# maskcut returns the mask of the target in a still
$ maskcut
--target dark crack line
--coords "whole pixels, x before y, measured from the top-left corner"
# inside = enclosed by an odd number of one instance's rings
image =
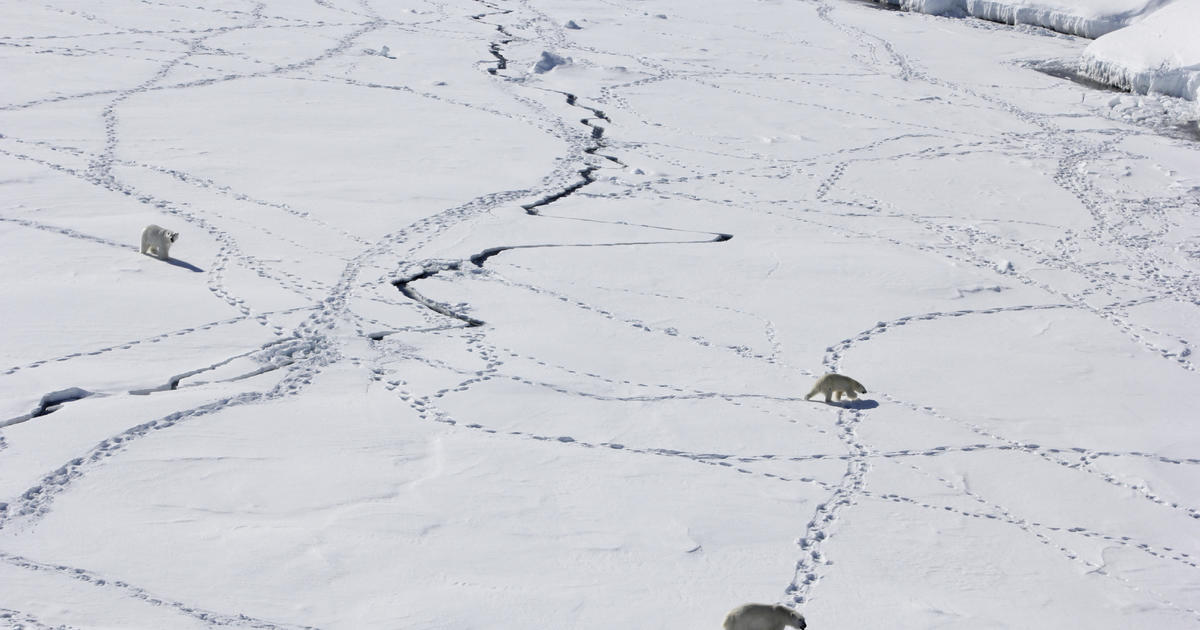
[[[540,214],[538,209],[551,204],[569,196],[586,186],[594,182],[596,179],[593,173],[600,168],[595,166],[589,166],[577,172],[583,178],[581,181],[574,183],[555,193],[546,196],[534,202],[520,206],[527,214],[536,216]]]
[[[497,6],[483,0],[476,0],[495,11],[468,16],[470,19],[480,23],[494,26],[496,31],[503,35],[504,39],[489,43],[489,52],[496,60],[495,67],[487,68],[487,72],[492,75],[498,75],[499,71],[507,69],[509,60],[501,53],[501,47],[507,45],[515,39],[511,33],[502,25],[484,21],[483,18],[492,15],[506,15],[512,13],[512,10],[501,9]]]
[[[577,95],[571,93],[555,90],[547,90],[564,96],[568,105],[586,110],[592,113],[592,117],[580,119],[580,123],[591,129],[590,136],[593,141],[591,145],[583,149],[584,154],[598,156],[623,167],[626,165],[617,157],[600,153],[601,149],[607,148],[607,144],[604,140],[605,127],[594,124],[592,120],[602,120],[611,124],[611,120],[603,110],[579,104]],[[568,186],[560,191],[546,196],[537,201],[520,206],[526,213],[532,215],[540,214],[539,208],[553,203],[571,195],[596,181],[595,172],[601,168],[592,164],[578,171],[582,179]]]
[[[435,276],[442,271],[458,271],[461,267],[461,261],[451,261],[425,265],[421,272],[391,282],[406,297],[437,313],[466,323],[468,327],[476,327],[484,325],[484,321],[454,311],[447,306],[426,297],[411,287],[410,283]]]
[[[698,240],[668,241],[639,241],[603,243],[555,244],[536,244],[492,247],[484,250],[470,257],[470,262],[478,267],[482,267],[486,261],[492,257],[509,250],[523,249],[583,247],[619,247],[628,246],[651,245],[692,244],[720,242],[728,240],[733,236],[726,234],[718,234],[714,238]]]
[[[607,243],[554,244],[536,244],[490,247],[470,257],[469,262],[481,269],[487,260],[503,252],[514,249],[554,248],[561,247],[614,247],[643,245],[696,244],[728,241],[734,236],[727,233],[718,233],[572,217],[554,217],[583,221],[621,225],[631,225],[653,229],[712,234],[712,238],[697,240],[671,241],[638,241]],[[407,298],[437,313],[463,322],[469,327],[481,326],[486,322],[455,311],[446,305],[427,298],[411,286],[413,282],[431,277],[443,271],[457,271],[461,269],[461,262],[434,262],[423,265],[422,271],[391,282]],[[624,163],[615,156],[598,153],[608,146],[604,139],[605,127],[594,123],[598,119],[611,124],[611,118],[601,109],[580,104],[578,96],[569,92],[544,88],[535,88],[562,95],[568,105],[588,111],[591,116],[580,119],[580,123],[590,129],[590,144],[581,151],[586,155],[597,156],[623,167]],[[593,164],[576,171],[581,179],[556,192],[548,194],[535,201],[520,206],[529,216],[542,216],[540,209],[569,196],[596,181],[595,172],[602,167]],[[492,26],[506,38],[489,43],[488,51],[496,60],[496,66],[486,70],[494,76],[508,67],[508,60],[501,52],[502,47],[516,39],[503,25],[483,21],[488,15],[506,15],[512,13],[484,0],[476,0],[494,11],[469,16],[472,20]],[[390,332],[382,331],[367,336],[376,341],[383,339]]]

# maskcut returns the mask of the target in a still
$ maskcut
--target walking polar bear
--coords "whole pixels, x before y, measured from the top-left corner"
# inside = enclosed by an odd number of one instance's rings
[[[781,605],[753,604],[746,604],[736,608],[729,612],[724,621],[723,626],[724,630],[782,630],[786,627],[791,627],[803,630],[806,626],[805,618],[800,613]]]
[[[818,393],[824,393],[826,403],[831,402],[831,394],[838,402],[844,394],[848,400],[856,400],[859,393],[867,393],[864,386],[852,378],[834,373],[827,373],[818,379],[812,390],[805,397],[805,401]]]
[[[143,254],[152,255],[162,260],[167,260],[169,255],[169,249],[172,243],[176,241],[179,235],[177,232],[166,229],[152,224],[145,227],[141,236],[141,247],[140,252]]]

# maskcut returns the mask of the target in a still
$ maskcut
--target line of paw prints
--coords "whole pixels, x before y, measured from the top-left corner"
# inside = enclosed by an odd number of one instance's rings
[[[151,87],[143,91],[182,89],[212,85],[217,83],[249,78],[259,78],[271,76],[300,68],[292,66],[278,66],[243,55],[237,55],[244,60],[271,68],[260,72],[241,74],[231,73],[221,68],[212,68],[220,73],[219,77],[185,81],[169,85]],[[118,96],[127,91],[120,89],[105,89],[41,98],[25,102],[0,105],[0,111],[26,109],[74,100],[80,100],[103,96]],[[138,29],[139,34],[150,35],[214,36],[235,30],[247,29],[247,24],[195,29]],[[362,22],[308,22],[295,24],[259,24],[252,27],[257,30],[331,28],[344,28],[354,26],[365,26]],[[203,46],[196,51],[205,55],[230,55],[228,50]],[[26,37],[22,40],[39,41],[75,37],[67,36],[48,35],[39,37]],[[96,33],[91,36],[100,37],[113,35],[122,36],[129,35],[127,30],[107,33]],[[178,64],[196,67],[203,67],[184,60]],[[29,47],[28,43],[15,43],[11,45]],[[331,56],[327,54],[319,58],[318,62]],[[354,33],[355,38],[362,33]]]
[[[1127,483],[1110,474],[1096,471],[1090,467],[1090,463],[1102,457],[1136,457],[1173,465],[1200,464],[1200,458],[1171,458],[1155,454],[1138,451],[1121,452],[1093,450],[1075,447],[1044,447],[1039,444],[1012,440],[979,425],[948,416],[930,406],[920,405],[903,401],[886,393],[877,393],[879,397],[912,410],[965,428],[973,432],[1001,443],[997,445],[975,445],[976,450],[985,448],[1022,451],[1039,457],[1051,463],[1088,474],[1109,484],[1130,491],[1148,501],[1183,513],[1194,519],[1200,519],[1200,509],[1167,500],[1153,493],[1145,485]]]
[[[409,405],[420,419],[459,427],[487,434],[559,444],[571,447],[604,450],[639,455],[685,459],[696,463],[728,469],[739,474],[761,477],[778,481],[811,484],[830,491],[836,489],[833,485],[809,476],[789,476],[768,472],[757,472],[747,467],[748,461],[734,456],[712,453],[699,453],[667,448],[641,448],[610,442],[591,443],[565,435],[552,436],[517,430],[501,431],[476,422],[461,422],[436,406],[431,400],[455,391],[466,391],[472,379],[453,387],[440,390],[432,396],[417,396],[407,389],[408,383],[403,379],[388,379],[384,370],[376,370],[371,380],[382,383],[387,390],[395,393],[399,399]],[[769,456],[761,459],[765,462],[773,458]]]
[[[1128,136],[1129,132],[1117,132],[1099,144],[1084,144],[1079,140],[1064,142],[1067,152],[1060,160],[1054,178],[1055,183],[1075,197],[1093,216],[1093,224],[1087,231],[1090,239],[1102,246],[1119,248],[1121,254],[1131,260],[1140,277],[1158,292],[1169,293],[1193,302],[1200,298],[1192,270],[1173,260],[1156,255],[1147,243],[1161,241],[1153,236],[1166,234],[1168,229],[1161,201],[1145,200],[1138,202],[1126,202],[1101,189],[1092,182],[1081,167],[1085,164],[1101,159]],[[1148,218],[1158,218],[1163,224],[1157,231],[1145,225]],[[1121,228],[1125,225],[1134,226],[1133,234],[1128,234]]]
[[[17,520],[28,523],[39,519],[47,513],[58,494],[66,490],[69,485],[126,448],[132,442],[158,431],[170,428],[182,422],[206,416],[237,406],[270,401],[297,394],[310,384],[322,366],[329,362],[329,352],[322,343],[317,343],[302,357],[283,367],[287,372],[274,386],[265,391],[249,391],[202,404],[185,410],[173,412],[162,417],[130,428],[102,441],[83,455],[72,459],[47,475],[12,501],[0,504],[0,529],[10,526]]]
[[[900,317],[887,322],[879,321],[873,327],[826,348],[826,353],[822,362],[828,371],[836,372],[843,355],[855,345],[869,340],[896,328],[913,322],[928,321],[972,315],[987,315],[1001,313],[1073,308],[1070,304],[1046,304],[1044,305],[1023,305],[977,309],[966,309],[945,312],[937,311]]]
[[[813,517],[806,525],[804,534],[795,541],[802,553],[796,563],[793,580],[785,589],[786,596],[793,606],[801,606],[810,598],[811,592],[820,580],[820,568],[832,564],[821,548],[832,535],[832,529],[841,511],[853,505],[857,497],[863,494],[866,488],[866,477],[870,467],[867,459],[868,449],[858,438],[856,428],[862,418],[861,412],[854,410],[839,410],[837,423],[838,437],[846,446],[851,455],[847,460],[846,471],[828,499],[816,506]]]
[[[210,190],[238,201],[279,211],[322,228],[347,240],[366,246],[369,241],[344,229],[312,216],[311,211],[297,210],[287,203],[264,200],[236,190],[230,186],[219,184],[210,179],[198,176],[178,169],[162,167],[142,162],[124,161],[117,161],[118,164],[132,168],[138,168],[158,173],[199,188]],[[337,258],[341,257],[330,252],[318,250],[311,246],[271,232],[259,223],[247,221],[241,223],[248,229],[253,229],[267,234],[276,239],[306,251],[310,251]],[[236,217],[221,217],[230,220],[240,220]],[[222,215],[213,212],[215,217]]]
[[[452,98],[432,92],[417,89],[407,85],[399,84],[381,83],[374,81],[363,81],[347,77],[331,75],[326,75],[320,79],[311,79],[320,82],[338,85],[349,85],[369,89],[397,91],[418,96],[438,102],[480,112],[535,128],[546,134],[560,139],[564,139],[562,128],[559,124],[548,122],[542,118],[524,116],[490,107],[485,104],[473,103]]]
[[[985,507],[985,511],[972,511],[948,505],[939,505],[892,493],[877,493],[866,491],[862,496],[937,511],[955,514],[967,518],[1005,523],[1023,531],[1042,544],[1055,550],[1071,561],[1082,564],[1088,571],[1114,580],[1130,590],[1149,593],[1165,606],[1200,618],[1200,611],[1176,604],[1162,595],[1088,560],[1072,549],[1051,539],[1046,533],[1065,533],[1082,537],[1102,540],[1144,553],[1160,560],[1174,562],[1192,568],[1200,568],[1200,564],[1189,554],[1170,547],[1155,547],[1127,536],[1109,535],[1082,527],[1069,527],[1050,525],[1038,521],[1019,518],[1006,509],[965,488],[959,487],[942,477],[932,474],[948,488],[971,498]],[[925,474],[930,474],[913,464],[912,469]]]
[[[434,407],[432,401],[453,393],[468,391],[472,385],[495,378],[509,379],[532,386],[555,388],[568,395],[588,395],[554,385],[533,380],[517,375],[504,375],[499,372],[506,359],[523,359],[549,367],[553,367],[531,356],[525,356],[506,348],[499,348],[483,342],[483,333],[467,333],[468,341],[467,351],[478,355],[478,359],[483,362],[482,369],[472,370],[457,367],[435,358],[403,354],[403,358],[420,362],[434,368],[468,377],[455,386],[441,389],[430,396],[418,397],[403,388],[408,384],[402,379],[386,379],[387,371],[378,367],[373,370],[372,380],[385,383],[386,390],[399,392],[401,399],[409,403],[421,418],[456,424],[448,415]],[[740,456],[717,453],[698,454],[670,449],[629,449],[629,452],[683,457],[711,462],[727,467],[774,461],[803,462],[825,459],[826,455],[816,454],[810,456],[784,457],[771,454],[756,456]],[[546,436],[517,431],[510,434],[546,441],[555,440],[566,443],[576,443],[575,438]],[[737,404],[735,397],[713,392],[696,392],[701,397],[718,399]],[[583,372],[564,366],[557,367],[574,375],[586,375],[611,383],[619,382],[599,375]],[[619,450],[627,449],[624,445],[603,443],[594,446],[579,441],[579,445],[608,447]],[[596,396],[602,400],[644,399],[645,397],[622,397]],[[772,473],[761,473],[764,477],[792,480]],[[485,429],[481,424],[463,425],[473,429]],[[802,476],[799,481],[810,483],[821,483]],[[679,396],[654,397],[654,399],[673,399]],[[487,433],[497,433],[491,429],[486,429]],[[753,473],[741,468],[740,472]]]
[[[152,206],[162,212],[175,216],[202,229],[221,245],[206,279],[210,291],[244,315],[254,316],[250,308],[244,304],[244,299],[233,295],[222,282],[225,270],[231,257],[237,257],[254,271],[265,271],[245,258],[232,236],[219,229],[206,219],[190,211],[186,203],[178,204],[146,194],[119,182],[113,177],[98,174],[90,170],[86,172],[44,160],[33,156],[0,150],[0,154],[8,155],[17,159],[34,162],[52,170],[73,176],[93,184],[134,198],[144,204]],[[283,334],[282,329],[276,327],[277,334]]]
[[[1093,198],[1100,193],[1088,184],[1078,182],[1077,169],[1072,168],[1072,164],[1094,156],[1097,149],[1090,148],[1063,159],[1056,179],[1063,187],[1077,196],[1097,214],[1097,220],[1103,220],[1099,203]],[[1109,321],[1149,350],[1175,362],[1190,371],[1195,371],[1195,367],[1187,358],[1190,354],[1190,345],[1183,341],[1184,350],[1163,348],[1155,344],[1143,334],[1139,334],[1138,327],[1121,318],[1092,309],[1094,313]],[[1090,267],[1078,264],[1059,256],[1052,256],[1026,244],[1013,241],[1003,244],[1020,248],[1038,255],[1039,260],[1061,268],[1075,271],[1091,280],[1093,284],[1093,292],[1097,289],[1111,293],[1107,286],[1113,279]],[[937,231],[952,231],[957,230],[969,233],[972,241],[982,237],[993,244],[999,244],[1000,238],[972,227],[941,225],[927,219],[911,218]],[[1173,294],[1179,292],[1178,279],[1160,274],[1156,265],[1143,263],[1145,278],[1164,277],[1169,281],[1157,285],[1160,290]],[[846,162],[835,165],[833,172],[818,189],[817,198],[823,198],[844,172]],[[1122,207],[1117,203],[1107,203],[1105,207]],[[1026,284],[1037,284],[1024,277]],[[985,267],[991,265],[990,261],[982,261]],[[1041,288],[1053,291],[1052,287],[1042,286]],[[1158,335],[1160,331],[1148,331]]]
[[[304,284],[304,280],[285,271],[268,272],[265,266],[252,257],[240,255],[239,260],[243,261],[246,267],[260,276],[274,281],[282,287],[304,296],[308,296],[306,290],[313,288]],[[232,306],[242,311],[244,315],[251,316],[249,309],[244,307],[241,300],[230,295],[220,282],[223,272],[227,265],[230,254],[226,247],[218,251],[217,261],[213,274],[208,279],[210,290]],[[124,249],[128,246],[101,238],[79,233],[69,228],[59,228],[21,219],[3,219],[29,227],[51,231],[78,238],[94,241]],[[216,235],[221,232],[209,225],[208,233]],[[139,199],[145,203],[151,202],[152,198],[147,197]],[[157,207],[166,208],[165,202],[160,202]],[[279,279],[279,275],[286,276],[288,280]],[[125,194],[132,194],[132,190],[125,190]],[[187,219],[188,213],[179,213]],[[70,171],[78,176],[78,172]]]
[[[141,344],[159,343],[172,337],[179,337],[220,327],[244,321],[251,318],[244,315],[227,319],[210,322],[205,324],[173,331],[149,337],[129,341],[85,352],[78,352],[51,358],[38,360],[27,364],[10,367],[1,372],[0,375],[9,375],[22,370],[34,369],[50,363],[63,362],[76,358],[87,356],[94,356],[119,350],[127,350]],[[306,306],[265,313],[261,314],[265,317],[269,315],[284,315],[312,308]]]
[[[112,173],[113,162],[116,148],[119,143],[117,107],[133,95],[146,92],[164,78],[178,65],[201,51],[201,43],[205,38],[228,32],[236,27],[218,27],[212,32],[188,41],[186,51],[161,64],[159,68],[148,78],[135,87],[121,91],[101,110],[101,118],[104,128],[105,139],[102,151],[90,161],[87,171],[91,177],[102,182],[114,180]]]
[[[1074,302],[1081,303],[1081,298],[1099,293],[1103,293],[1117,299],[1112,287],[1121,286],[1134,290],[1149,291],[1158,296],[1187,297],[1188,291],[1180,291],[1179,280],[1163,277],[1155,266],[1141,274],[1149,285],[1136,283],[1110,269],[1074,261],[1069,252],[1049,253],[1026,242],[1018,241],[982,230],[975,226],[943,224],[924,217],[907,217],[912,221],[944,236],[949,243],[955,243],[953,236],[961,236],[966,239],[968,245],[956,244],[960,250],[971,251],[970,245],[981,243],[1010,250],[1018,250],[1028,255],[1039,264],[1070,272],[1087,281],[1091,285],[1072,297],[1046,284],[1026,283],[1069,298]],[[1113,321],[1131,336],[1137,336],[1130,323]],[[1065,241],[1074,240],[1073,231],[1067,230],[1059,241],[1061,247]],[[1138,342],[1147,343],[1139,337]]]
[[[2,625],[19,630],[31,629],[36,630],[54,630],[54,627],[41,622],[38,618],[28,613],[11,609],[0,607],[0,625]],[[66,628],[61,625],[57,628]]]
[[[310,626],[276,623],[248,616],[240,613],[234,614],[220,613],[154,594],[145,589],[121,580],[106,577],[91,571],[59,564],[49,564],[38,562],[22,556],[0,552],[0,561],[23,570],[59,576],[86,583],[98,588],[113,592],[115,596],[135,598],[149,605],[173,609],[179,613],[194,618],[211,625],[252,628],[264,630],[316,630]],[[0,621],[4,621],[6,609],[0,609]]]
[[[355,317],[348,310],[347,304],[357,287],[375,287],[358,282],[358,275],[372,260],[392,254],[392,250],[398,243],[415,250],[437,234],[461,221],[522,197],[528,191],[514,190],[482,195],[470,201],[416,221],[402,228],[382,236],[370,247],[365,249],[348,262],[335,284],[317,306],[307,320],[299,325],[296,332],[302,336],[320,335],[340,320],[354,321]]]
[[[174,412],[156,420],[138,425],[102,441],[82,456],[74,458],[45,476],[36,484],[9,503],[0,503],[0,530],[11,525],[17,519],[33,521],[47,513],[54,498],[75,480],[83,476],[91,468],[123,450],[128,443],[155,431],[170,427],[184,420],[213,413],[233,406],[260,401],[263,397],[262,393],[246,393],[225,398],[182,411]]]
[[[469,339],[466,350],[479,356],[486,364],[482,370],[474,371],[454,366],[438,359],[413,355],[408,346],[398,346],[398,354],[390,354],[383,345],[377,346],[382,353],[380,360],[399,358],[416,361],[440,370],[466,376],[487,377],[466,381],[453,391],[464,391],[474,382],[496,378],[506,378],[534,387],[548,388],[566,395],[575,395],[609,401],[694,399],[699,398],[721,400],[734,406],[746,404],[764,413],[771,413],[788,422],[797,422],[791,415],[767,409],[752,402],[759,399],[781,402],[795,402],[801,399],[794,397],[779,397],[762,394],[731,394],[684,388],[668,384],[636,383],[628,379],[618,379],[542,360],[535,356],[520,353],[511,348],[495,346],[484,342],[485,335],[478,334],[465,334]],[[519,375],[504,375],[500,371],[505,359],[518,359],[575,376],[582,376],[614,386],[625,386],[664,390],[665,394],[658,396],[650,395],[618,396],[596,395],[568,389],[549,382],[536,381]],[[723,455],[747,463],[758,461],[778,461],[803,462],[844,457],[837,455],[815,454],[801,456],[783,457],[773,454],[751,456]],[[470,329],[459,326],[442,328],[436,332],[457,331],[461,334]],[[804,423],[821,434],[825,429],[811,423]],[[442,390],[434,396],[439,398],[450,390]],[[800,370],[810,376],[808,371]]]
[[[677,328],[671,327],[658,328],[648,325],[642,320],[620,315],[602,306],[592,304],[549,289],[492,275],[488,278],[512,287],[524,289],[532,293],[551,297],[578,309],[594,313],[614,322],[618,322],[647,333],[662,334],[687,340],[701,347],[727,350],[749,359],[768,361],[771,355],[762,354],[745,345],[724,345],[712,341],[701,335],[683,335]]]
[[[758,320],[763,327],[763,336],[770,350],[769,354],[756,353],[747,345],[728,345],[723,347],[735,352],[744,358],[762,361],[768,364],[775,365],[779,363],[779,357],[782,353],[782,344],[778,341],[777,330],[773,321],[758,314],[735,307],[721,304],[716,304],[699,301],[692,297],[668,294],[652,291],[644,291],[627,288],[595,287],[600,290],[609,290],[627,294],[682,302],[686,302],[691,305],[701,304],[707,308],[728,312]],[[660,329],[665,333],[672,336],[680,336],[680,332],[674,326]],[[698,343],[704,339],[700,337],[686,337]],[[710,341],[709,346],[714,345]],[[800,370],[806,375],[806,371]]]
[[[977,513],[964,511],[959,513],[976,518],[992,518],[993,513],[1010,524],[1017,525],[1035,535],[1046,544],[1051,544],[1048,539],[1029,528],[1040,528],[1053,532],[1064,532],[1087,538],[1099,539],[1140,551],[1154,557],[1179,563],[1192,568],[1200,568],[1200,562],[1191,554],[1165,546],[1160,548],[1136,540],[1131,537],[1106,534],[1083,527],[1068,527],[1049,525],[1017,517],[1008,509],[983,497],[969,488],[958,486],[938,474],[924,471],[917,465],[909,464],[910,468],[920,473],[927,474],[937,479],[941,484],[970,498],[986,508],[987,512]],[[1099,568],[1078,557],[1078,554],[1060,547],[1072,560],[1080,560],[1093,569]],[[947,506],[939,506],[946,511],[957,511]],[[922,505],[922,507],[937,507]]]
[[[0,217],[0,221],[12,223],[31,229],[35,229],[100,244],[118,249],[138,251],[133,246],[108,239],[80,232],[71,228],[51,225],[20,218]]]
[[[1138,331],[1139,327],[1119,315],[1124,304],[1097,307],[1090,303],[1083,294],[1075,295],[1055,288],[1048,283],[1036,281],[1026,274],[1009,269],[1003,273],[1029,286],[1040,289],[1068,301],[1070,307],[1092,314],[1113,326],[1146,350],[1172,362],[1189,371],[1196,371],[1196,367],[1188,358],[1190,354],[1190,345],[1183,341],[1184,349],[1180,350],[1164,348],[1155,343],[1149,336]],[[943,251],[943,255],[985,270],[994,268],[993,261],[983,258],[966,246],[955,246],[964,256],[957,257]],[[1153,295],[1127,302],[1138,304],[1162,300],[1171,294],[1167,293]],[[1070,270],[1070,265],[1058,265],[1044,258],[1040,263]],[[1111,290],[1102,287],[1101,292],[1113,295]],[[1098,277],[1093,282],[1101,282]],[[1159,334],[1157,330],[1152,333]]]
[[[1136,330],[1134,325],[1117,315],[1112,308],[1094,306],[1081,297],[1061,291],[1044,282],[1040,282],[1021,272],[1009,269],[1004,274],[1026,285],[1040,289],[1068,301],[1070,306],[1090,313],[1113,325],[1149,351],[1173,362],[1190,371],[1195,371],[1195,365],[1187,358],[1191,352],[1162,348]],[[911,243],[887,236],[884,240],[897,246],[908,247],[942,256],[984,270],[995,270],[995,262],[980,255],[969,246],[951,243],[952,250],[920,243]],[[862,237],[878,238],[878,236],[859,232],[848,228],[821,223],[805,218],[778,214],[779,216]],[[941,225],[922,219],[913,219],[936,231],[942,229]],[[1150,301],[1162,299],[1162,296],[1150,296]],[[777,214],[766,210],[767,214]]]

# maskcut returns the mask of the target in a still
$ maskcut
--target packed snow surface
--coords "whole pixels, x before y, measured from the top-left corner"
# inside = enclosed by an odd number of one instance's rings
[[[1154,13],[1141,22],[1099,38],[1084,50],[1081,65],[1084,74],[1093,79],[1139,93],[1157,92],[1196,101],[1200,95],[1200,2],[1178,2]]]
[[[833,0],[681,0],[377,2],[373,0],[160,2],[54,0],[0,4],[0,623],[32,628],[717,628],[728,611],[747,602],[779,603],[802,610],[811,629],[1192,628],[1200,623],[1200,379],[1194,345],[1200,335],[1200,151],[1165,97],[1116,95],[1035,70],[1029,60],[1076,59],[1087,42],[989,22],[944,19]],[[868,390],[853,402],[803,398],[826,371],[852,376]],[[152,223],[180,233],[166,262],[137,253],[141,230]],[[573,62],[531,74],[545,50]]]

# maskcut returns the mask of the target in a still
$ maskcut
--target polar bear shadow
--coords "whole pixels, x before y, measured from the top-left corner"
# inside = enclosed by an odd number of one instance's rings
[[[190,263],[169,256],[164,262],[193,272],[203,272],[204,270],[195,266]]]
[[[805,402],[827,406],[851,410],[868,410],[878,408],[880,403],[871,399],[860,399],[852,400],[844,399],[840,401],[826,402],[822,400],[806,400]]]

